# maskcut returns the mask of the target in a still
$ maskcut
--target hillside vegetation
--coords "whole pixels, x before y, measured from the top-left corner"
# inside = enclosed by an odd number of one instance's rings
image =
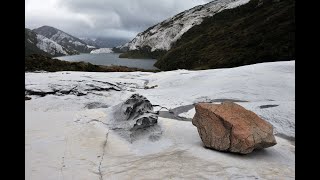
[[[25,57],[25,72],[42,71],[54,72],[59,71],[76,71],[97,72],[128,72],[139,71],[152,72],[156,72],[153,70],[147,70],[136,68],[131,68],[124,66],[112,66],[94,65],[90,63],[86,62],[72,62],[64,61],[41,55],[35,54],[28,56]]]

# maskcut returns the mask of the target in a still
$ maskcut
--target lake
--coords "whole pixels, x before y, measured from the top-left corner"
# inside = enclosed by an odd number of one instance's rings
[[[120,53],[102,53],[100,54],[83,54],[67,56],[55,57],[58,59],[72,62],[81,61],[89,62],[96,65],[108,65],[106,66],[113,65],[117,65],[145,69],[152,70],[159,69],[153,66],[157,60],[155,59],[135,59],[119,58]]]

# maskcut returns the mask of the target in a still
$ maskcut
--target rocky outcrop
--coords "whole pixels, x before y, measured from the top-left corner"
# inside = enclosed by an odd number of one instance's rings
[[[276,142],[273,132],[273,126],[259,117],[251,111],[247,110],[241,106],[232,102],[227,101],[221,104],[199,103],[195,105],[196,113],[191,123],[197,127],[200,136],[205,146],[209,148],[221,151],[226,151],[243,154],[247,154],[251,152],[255,149],[260,149],[274,146]]]
[[[154,140],[158,133],[162,134],[160,128],[161,127],[157,126],[158,118],[158,113],[154,112],[153,107],[149,100],[145,97],[138,94],[134,94],[124,102],[114,107],[114,116],[115,120],[110,127],[114,130],[118,131],[124,138],[128,138],[131,142],[135,140],[137,136],[148,135],[150,139]]]

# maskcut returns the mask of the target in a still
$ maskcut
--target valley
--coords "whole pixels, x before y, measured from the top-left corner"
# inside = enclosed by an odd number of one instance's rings
[[[194,1],[190,0],[178,1],[127,1],[120,5],[121,1],[62,1],[52,0],[45,3],[26,1],[29,14],[25,30],[25,180],[108,179],[274,179],[295,179],[295,87],[295,70],[296,66],[295,41],[295,0],[215,0]]]

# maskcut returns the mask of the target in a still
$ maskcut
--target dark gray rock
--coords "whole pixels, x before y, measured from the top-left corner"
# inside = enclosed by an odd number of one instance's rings
[[[152,126],[157,123],[158,115],[153,111],[153,107],[149,100],[143,96],[142,96],[138,94],[134,94],[122,104],[120,108],[120,114],[123,113],[124,115],[122,120],[126,120],[128,121],[132,120],[136,122],[135,123],[132,128],[132,130],[141,129],[146,128]]]
[[[278,105],[262,105],[258,107],[260,107],[260,109],[262,109],[274,107],[280,106]]]
[[[111,129],[115,130],[122,136],[131,141],[131,142],[142,136],[148,136],[151,140],[159,139],[158,137],[161,132],[161,128],[157,125],[158,119],[158,113],[153,110],[153,106],[147,98],[138,94],[134,94],[124,102],[114,107],[113,113],[114,119],[110,125]]]
[[[91,102],[87,104],[86,104],[84,108],[91,109],[106,108],[108,108],[108,105],[103,104],[99,102]]]

